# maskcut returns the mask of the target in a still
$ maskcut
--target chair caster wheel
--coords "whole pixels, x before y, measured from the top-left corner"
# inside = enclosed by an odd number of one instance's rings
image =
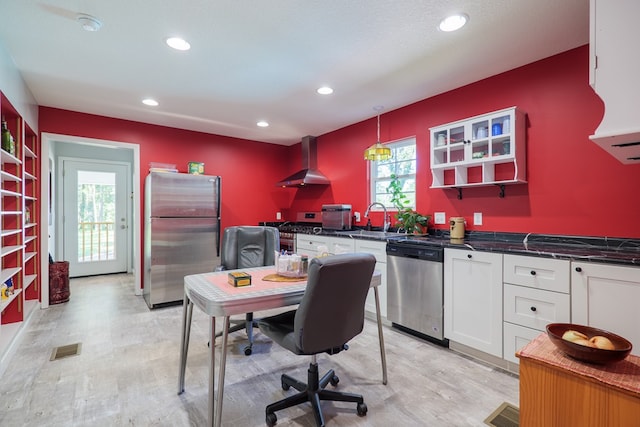
[[[266,415],[266,423],[268,427],[272,427],[276,424],[277,420],[275,413],[271,413]]]
[[[338,376],[334,374],[330,380],[330,384],[335,387],[338,385],[339,381],[340,381]]]
[[[252,347],[248,346],[244,348],[244,352],[245,356],[250,356],[252,353]]]
[[[364,403],[358,403],[357,406],[357,412],[358,416],[365,416],[367,413],[368,409],[366,404]]]

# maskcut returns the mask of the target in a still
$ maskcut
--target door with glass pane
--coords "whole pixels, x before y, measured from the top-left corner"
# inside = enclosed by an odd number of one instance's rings
[[[70,277],[127,272],[128,256],[127,244],[128,228],[128,203],[127,176],[129,168],[126,164],[64,160],[63,165],[63,203],[64,207],[63,228],[64,243],[63,247],[64,259],[70,262]]]

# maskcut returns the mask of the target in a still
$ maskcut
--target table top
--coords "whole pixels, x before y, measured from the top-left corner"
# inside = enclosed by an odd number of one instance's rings
[[[517,356],[522,360],[529,359],[579,375],[590,378],[596,381],[619,389],[634,395],[640,395],[640,357],[632,355],[627,356],[624,360],[604,365],[590,364],[568,357],[552,343],[546,333],[542,333],[518,352]]]
[[[266,266],[246,269],[221,271],[185,276],[184,281],[184,287],[185,293],[194,304],[209,316],[228,316],[298,304],[302,298],[306,287],[306,278],[296,281],[278,282],[263,280],[265,276],[276,273],[275,266]],[[251,275],[251,286],[235,287],[227,283],[228,273],[234,271],[242,271]],[[381,275],[380,271],[375,271],[371,283],[371,288],[381,285]]]

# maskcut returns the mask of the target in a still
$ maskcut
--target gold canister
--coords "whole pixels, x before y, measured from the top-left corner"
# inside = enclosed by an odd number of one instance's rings
[[[465,221],[464,217],[450,217],[450,239],[464,239],[465,231]]]

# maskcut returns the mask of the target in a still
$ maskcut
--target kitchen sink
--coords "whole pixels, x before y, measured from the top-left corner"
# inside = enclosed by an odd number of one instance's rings
[[[385,240],[389,238],[398,237],[404,236],[405,235],[397,232],[389,232],[370,230],[347,230],[345,231],[336,231],[335,234],[340,236],[357,237],[366,237],[378,239]]]

